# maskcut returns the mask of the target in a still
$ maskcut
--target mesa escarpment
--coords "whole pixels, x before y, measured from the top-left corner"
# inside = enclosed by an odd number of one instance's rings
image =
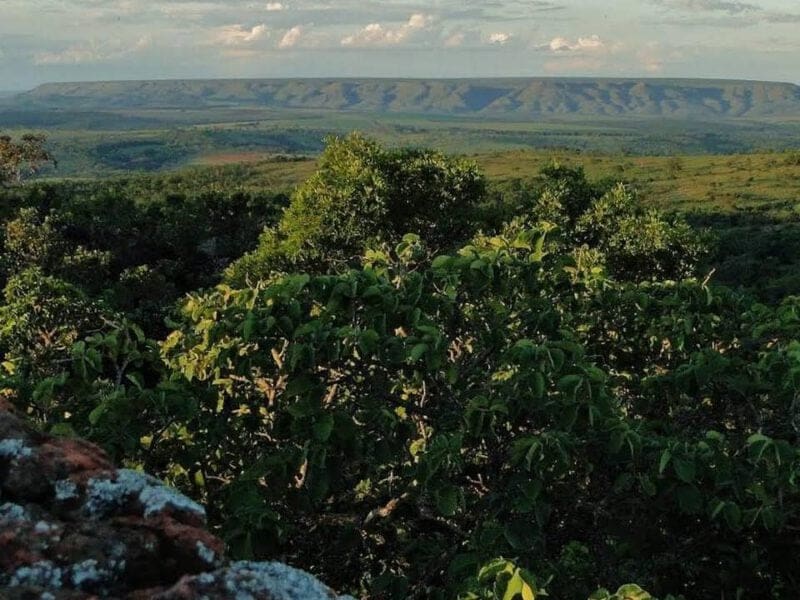
[[[16,97],[12,103],[22,107],[44,107],[106,110],[126,108],[145,108],[258,107],[275,110],[304,109],[426,115],[470,115],[517,119],[572,116],[595,117],[656,117],[682,119],[793,117],[800,115],[800,87],[787,83],[690,79],[519,78],[504,79],[262,79],[129,81],[61,83],[46,84]]]
[[[51,600],[105,597],[140,599],[184,600],[198,597],[284,600],[301,599],[334,599],[340,597],[308,574],[279,563],[225,562],[222,541],[206,530],[204,508],[152,477],[135,471],[115,468],[99,448],[81,440],[51,437],[37,432],[0,400],[0,585],[0,597],[9,599],[38,598]]]

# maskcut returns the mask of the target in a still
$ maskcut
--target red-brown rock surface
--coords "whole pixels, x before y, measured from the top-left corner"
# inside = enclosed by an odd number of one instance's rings
[[[174,600],[201,598],[220,598],[286,600],[337,599],[335,594],[310,575],[279,563],[224,563],[222,542],[205,530],[204,508],[153,478],[135,471],[114,468],[100,448],[82,441],[57,438],[36,432],[0,401],[0,598],[53,600],[101,597]]]

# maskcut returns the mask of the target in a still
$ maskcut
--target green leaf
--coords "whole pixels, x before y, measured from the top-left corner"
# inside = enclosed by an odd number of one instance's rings
[[[443,269],[449,267],[453,259],[449,256],[444,255],[436,257],[431,264],[432,269],[438,270]]]
[[[79,436],[70,423],[57,423],[50,427],[49,433],[54,436],[70,438],[78,438]]]
[[[544,397],[545,389],[545,381],[544,377],[542,373],[538,371],[533,373],[534,383],[534,394],[537,399],[541,399]]]
[[[524,574],[525,572],[520,569],[515,569],[512,576],[506,584],[506,588],[503,596],[503,600],[515,600],[520,597],[523,600],[535,600],[536,596],[536,591],[533,581],[528,581]]]
[[[144,382],[142,376],[138,373],[130,373],[126,375],[126,379],[129,381],[141,392],[144,388]]]
[[[736,530],[740,529],[742,524],[742,513],[740,508],[735,502],[727,502],[723,512],[723,516],[726,522],[731,529]]]
[[[525,585],[525,583],[519,573],[517,571],[507,583],[505,592],[503,596],[503,600],[515,600],[518,595],[522,595],[522,591]]]
[[[573,396],[583,381],[582,375],[572,374],[560,378],[557,385],[560,391]]]
[[[686,483],[693,483],[696,475],[696,469],[694,461],[695,460],[676,457],[673,461],[673,469],[680,480]]]
[[[101,403],[90,412],[88,419],[91,425],[97,425],[97,424],[106,412],[108,408],[105,403]]]
[[[676,495],[680,509],[687,514],[697,514],[701,510],[703,505],[702,496],[699,490],[694,486],[686,485],[678,488],[676,492]]]
[[[659,475],[663,474],[670,461],[672,457],[672,454],[669,448],[668,448],[663,451],[660,459],[659,466]]]
[[[640,586],[633,584],[628,584],[620,587],[617,591],[615,595],[618,600],[652,600],[652,596],[641,588]]]
[[[367,288],[362,294],[362,298],[365,300],[370,301],[379,299],[382,295],[380,286],[376,285],[372,285]]]
[[[310,391],[316,388],[318,384],[312,378],[305,376],[301,376],[297,377],[293,377],[288,383],[282,395],[287,398],[294,397],[301,397],[306,395]]]
[[[718,502],[713,510],[711,514],[711,519],[714,520],[725,507],[726,506],[726,502],[722,501],[718,501]]]
[[[326,442],[331,436],[334,426],[334,418],[332,414],[328,413],[321,413],[314,423],[313,430],[315,439],[321,442]]]
[[[513,566],[505,559],[501,558],[497,558],[484,565],[480,570],[478,576],[479,581],[486,583],[495,580],[500,573],[513,571]]]
[[[413,363],[419,361],[429,348],[428,344],[421,343],[414,346],[408,354],[409,361]]]
[[[252,311],[249,311],[246,316],[243,325],[243,333],[242,335],[245,342],[251,341],[250,340],[258,322],[257,317]]]
[[[643,475],[639,479],[640,487],[643,492],[647,495],[651,497],[656,495],[657,489],[655,484],[649,476]]]
[[[460,498],[460,491],[456,486],[448,485],[437,491],[436,498],[437,509],[444,516],[453,516],[458,510]]]

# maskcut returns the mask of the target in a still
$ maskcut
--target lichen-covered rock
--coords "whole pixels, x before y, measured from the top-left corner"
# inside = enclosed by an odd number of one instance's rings
[[[133,470],[115,469],[101,449],[83,441],[57,438],[37,432],[16,415],[0,399],[0,598],[17,599],[67,600],[106,597],[135,599],[156,598],[167,600],[231,598],[245,600],[326,600],[339,597],[310,575],[279,563],[235,563],[225,565],[222,542],[206,530],[204,508],[151,476]]]
[[[338,596],[314,577],[305,572],[278,562],[233,562],[226,567],[215,572],[185,577],[172,588],[156,596],[157,600],[188,600],[196,598],[229,598],[237,600],[333,600],[337,598],[347,600],[348,596]]]

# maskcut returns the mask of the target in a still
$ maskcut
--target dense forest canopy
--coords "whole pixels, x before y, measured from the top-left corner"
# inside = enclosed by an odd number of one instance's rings
[[[761,304],[750,294],[717,285],[708,265],[716,240],[706,231],[649,207],[630,183],[590,180],[582,169],[554,164],[514,190],[492,190],[473,162],[423,149],[388,149],[358,134],[330,140],[315,173],[290,196],[180,174],[106,181],[31,183],[2,189],[1,392],[45,431],[97,441],[120,463],[161,476],[210,508],[208,515],[236,557],[284,558],[343,591],[372,598],[528,599],[537,597],[610,599],[787,598],[800,592],[800,301],[792,296]]]

